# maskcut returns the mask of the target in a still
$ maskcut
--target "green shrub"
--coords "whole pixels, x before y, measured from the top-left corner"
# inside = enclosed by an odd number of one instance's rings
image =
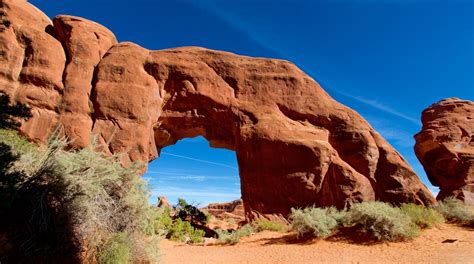
[[[437,224],[442,223],[445,221],[444,217],[440,213],[433,209],[425,207],[421,205],[411,204],[402,204],[400,207],[403,213],[409,216],[413,222],[421,228],[430,228]]]
[[[155,208],[154,207],[152,215],[148,218],[151,219],[153,228],[148,227],[148,229],[161,237],[166,237],[174,241],[178,241],[188,243],[201,243],[205,234],[205,231],[197,229],[193,227],[192,222],[188,220],[183,220],[177,213],[184,210],[179,209],[174,212],[174,214],[178,215],[174,220],[172,216],[171,209],[163,207]],[[180,203],[184,209],[187,204],[184,199],[180,199]],[[186,214],[193,214],[193,212],[186,211]]]
[[[184,221],[188,221],[195,225],[205,225],[207,222],[208,218],[205,213],[200,210],[195,206],[187,203],[185,199],[179,198],[178,199],[178,204],[174,207],[175,215],[180,218]]]
[[[253,226],[249,224],[247,224],[236,230],[232,231],[221,230],[221,229],[216,230],[216,231],[218,235],[218,240],[223,243],[233,245],[238,243],[242,237],[245,237],[250,235],[255,232],[255,230]]]
[[[348,224],[359,228],[363,231],[366,232],[376,239],[384,241],[391,241],[404,240],[415,237],[419,234],[419,228],[414,224],[409,216],[403,213],[401,209],[382,202],[363,202],[365,203],[354,204],[348,212],[345,221]]]
[[[252,225],[248,224],[245,224],[245,225],[241,227],[237,230],[238,234],[242,237],[248,236],[256,232]]]
[[[64,248],[64,254],[87,252],[85,262],[100,262],[100,259],[119,260],[129,255],[132,262],[156,260],[147,254],[157,249],[149,250],[156,245],[144,244],[144,236],[149,234],[151,241],[156,233],[152,218],[157,216],[147,202],[148,195],[145,182],[139,177],[140,164],[135,164],[127,168],[121,165],[119,156],[106,156],[90,148],[74,151],[66,151],[67,141],[56,137],[51,138],[46,149],[36,148],[10,132],[0,131],[3,136],[1,140],[11,148],[12,152],[19,154],[4,173],[17,175],[13,178],[0,175],[0,185],[2,193],[11,192],[12,206],[2,208],[1,212],[14,219],[4,225],[22,226],[12,243],[18,245],[19,255],[30,257],[25,262],[34,262],[34,257],[40,257],[46,261],[57,256],[60,248]],[[125,255],[125,243],[131,252]],[[3,222],[7,220],[4,216]]]
[[[188,243],[197,243],[202,242],[205,233],[203,230],[199,230],[194,228],[189,221],[184,221],[179,218],[177,218],[177,219],[173,221],[171,226],[169,230],[169,238],[174,241],[178,241]]]
[[[461,224],[466,225],[474,225],[474,211],[464,204],[463,202],[452,197],[449,197],[442,201],[439,201],[433,208],[445,217],[449,222]]]
[[[291,224],[291,229],[297,232],[298,236],[302,236],[311,233],[315,236],[321,238],[325,238],[331,235],[340,225],[345,213],[344,211],[339,211],[333,207],[327,208],[323,208],[309,207],[302,209],[291,209],[291,213],[289,217]]]
[[[230,231],[219,229],[217,229],[216,232],[218,236],[218,240],[223,243],[233,245],[237,244],[240,240],[241,236],[236,232],[238,231]]]
[[[154,226],[154,230],[155,234],[162,236],[166,236],[171,228],[173,221],[171,217],[171,210],[165,207],[155,208],[155,215],[152,217]]]
[[[207,211],[201,211],[204,213],[206,221],[205,219],[205,223],[209,223],[210,221],[214,219],[214,216],[210,213]]]
[[[205,234],[205,231],[197,229],[193,229],[193,231],[189,232],[189,239],[190,243],[199,243],[203,242],[203,238]]]
[[[276,232],[286,231],[287,227],[286,225],[280,222],[272,221],[263,218],[259,218],[259,219],[252,223],[255,227],[256,231],[259,232],[266,230],[271,231],[278,231]]]
[[[29,142],[18,134],[19,133],[13,130],[1,129],[0,130],[0,142],[10,146],[15,153],[21,155],[21,154],[25,154],[37,151],[37,147],[33,144]]]
[[[237,223],[235,219],[233,218],[229,218],[226,220],[229,225],[233,226],[237,225]]]
[[[99,264],[126,264],[131,263],[132,257],[132,251],[128,242],[128,238],[126,233],[116,233],[109,238],[105,243],[103,247],[99,250],[98,259]]]

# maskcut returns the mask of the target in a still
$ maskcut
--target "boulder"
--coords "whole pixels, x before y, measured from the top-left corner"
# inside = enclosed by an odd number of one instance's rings
[[[158,200],[157,207],[162,207],[166,208],[171,209],[172,207],[169,203],[166,197],[165,196],[161,196],[157,198],[159,199]]]
[[[355,111],[335,101],[319,84],[289,61],[250,57],[196,47],[188,47],[151,51],[130,42],[117,43],[113,34],[102,26],[82,18],[63,16],[56,17],[53,23],[42,13],[25,1],[3,0],[1,10],[8,22],[0,31],[0,91],[8,94],[15,101],[27,104],[32,108],[33,118],[23,123],[20,131],[32,140],[42,144],[57,126],[72,140],[71,147],[80,149],[90,143],[92,133],[106,154],[121,153],[124,165],[137,161],[146,163],[158,157],[161,149],[184,138],[204,136],[212,147],[234,150],[237,154],[245,212],[248,218],[267,216],[285,217],[292,207],[302,207],[312,205],[345,207],[355,202],[378,200],[395,203],[432,204],[435,200],[402,156],[385,140]]]
[[[474,205],[474,102],[467,100],[463,100],[456,98],[449,98],[440,101],[428,107],[422,114],[422,129],[416,136],[415,153],[422,164],[426,172],[429,179],[433,185],[440,187],[440,191],[437,197],[438,200],[442,200],[447,197],[454,197],[464,201],[469,205]]]

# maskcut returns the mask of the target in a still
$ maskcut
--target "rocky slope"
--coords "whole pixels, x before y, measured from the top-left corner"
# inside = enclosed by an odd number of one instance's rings
[[[422,121],[423,125],[422,129],[415,137],[416,141],[415,152],[418,158],[422,164],[432,184],[441,187],[437,199],[441,200],[447,197],[452,196],[465,201],[465,204],[474,205],[474,102],[455,98],[448,98],[440,101],[432,105],[422,112]]]
[[[344,207],[352,202],[374,200],[428,204],[435,202],[433,197],[404,159],[356,112],[332,99],[316,82],[290,62],[281,60],[245,57],[226,52],[190,47],[156,51],[150,51],[132,43],[117,43],[113,33],[97,23],[76,17],[58,16],[53,21],[27,2],[19,0],[3,0],[1,4],[2,24],[0,31],[0,89],[15,101],[27,104],[32,108],[33,117],[22,125],[21,132],[36,142],[45,142],[49,134],[59,125],[77,148],[88,146],[94,133],[106,153],[124,153],[123,162],[139,161],[148,162],[158,157],[161,149],[187,137],[204,136],[212,146],[236,151],[240,171],[242,195],[248,217],[252,217],[262,214],[286,215],[290,208],[311,205]]]

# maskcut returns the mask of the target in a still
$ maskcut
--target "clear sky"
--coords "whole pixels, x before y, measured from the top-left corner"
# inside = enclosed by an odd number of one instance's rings
[[[253,56],[280,58],[292,61],[321,84],[335,99],[359,112],[408,160],[423,181],[434,191],[413,152],[413,135],[419,131],[421,111],[434,102],[447,97],[458,97],[474,101],[474,1],[445,0],[441,1],[415,0],[334,0],[330,1],[304,0],[140,0],[130,1],[72,0],[50,1],[30,0],[51,18],[57,14],[67,14],[80,16],[99,22],[112,30],[120,41],[132,41],[150,49],[161,49],[182,46],[199,46]],[[177,144],[164,149],[162,157],[152,163],[147,174],[154,195],[150,200],[155,201],[158,194],[166,195],[173,204],[178,196],[203,205],[212,201],[227,201],[239,197],[240,191],[237,164],[234,152],[220,149],[210,149],[206,140],[202,138],[182,140]]]

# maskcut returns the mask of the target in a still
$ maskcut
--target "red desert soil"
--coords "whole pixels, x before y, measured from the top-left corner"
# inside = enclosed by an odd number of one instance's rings
[[[161,250],[163,263],[167,264],[190,263],[270,263],[274,264],[281,263],[398,263],[474,263],[474,230],[451,225],[444,224],[437,227],[423,231],[421,236],[409,242],[370,244],[355,244],[347,241],[335,239],[331,241],[323,240],[303,241],[295,242],[293,233],[280,233],[265,231],[243,239],[239,244],[233,246],[223,245],[188,245],[165,240],[161,241]]]

